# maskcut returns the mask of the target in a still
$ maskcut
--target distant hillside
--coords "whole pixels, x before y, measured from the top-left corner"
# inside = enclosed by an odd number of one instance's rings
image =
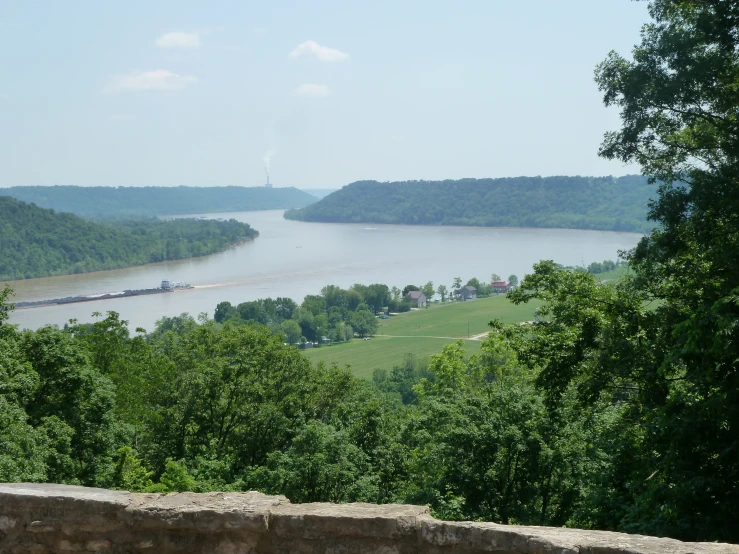
[[[305,192],[317,198],[323,198],[334,192],[340,189],[333,188],[335,189],[300,189]]]
[[[645,177],[632,175],[623,177],[519,177],[513,178],[391,182],[362,181],[353,183],[307,207],[286,212],[285,217],[289,219],[319,222],[349,222],[407,224],[593,229],[615,231],[649,232],[654,225],[646,221],[647,201],[655,194],[655,186],[648,185]]]
[[[104,223],[86,221],[72,214],[58,213],[0,195],[0,281],[88,272],[205,255],[223,250],[236,243],[255,237],[259,234],[247,224],[233,220],[227,221],[199,220],[183,218],[166,221],[156,219],[132,220]]]
[[[87,218],[172,215],[295,208],[301,208],[316,201],[316,197],[295,188],[232,187],[89,187],[67,186],[25,186],[21,187],[0,188],[0,195],[5,195],[46,208],[72,213]]]

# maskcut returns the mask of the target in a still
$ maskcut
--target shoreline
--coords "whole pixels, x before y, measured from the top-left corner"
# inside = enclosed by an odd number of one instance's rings
[[[182,258],[153,262],[100,269],[75,273],[61,273],[38,276],[21,279],[14,279],[10,280],[0,278],[0,283],[4,283],[13,287],[13,283],[26,283],[38,279],[45,279],[61,277],[67,277],[79,275],[88,275],[128,269],[140,267],[154,266],[160,264],[190,260],[200,259],[219,254],[254,241],[259,236],[258,231],[255,237],[243,239],[231,244],[224,248],[210,253],[197,256],[190,256]]]

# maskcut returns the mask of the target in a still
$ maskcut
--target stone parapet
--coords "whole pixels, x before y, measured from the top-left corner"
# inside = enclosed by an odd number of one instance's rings
[[[0,554],[100,553],[123,554],[351,554],[476,554],[480,553],[523,554],[739,554],[739,546],[709,543],[686,543],[675,540],[607,532],[527,526],[508,526],[489,523],[445,522],[434,519],[426,507],[407,505],[341,504],[291,504],[284,496],[267,496],[257,492],[237,493],[206,493],[145,494],[52,484],[0,484]]]

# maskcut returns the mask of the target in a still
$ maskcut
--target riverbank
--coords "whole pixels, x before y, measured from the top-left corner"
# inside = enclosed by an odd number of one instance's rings
[[[201,217],[231,219],[246,222],[260,231],[258,239],[209,256],[170,261],[112,270],[11,282],[15,302],[75,296],[92,292],[148,288],[168,277],[198,285],[195,289],[182,294],[102,300],[95,303],[95,311],[116,311],[135,328],[151,329],[158,319],[187,312],[194,315],[206,312],[212,317],[215,307],[222,301],[237,303],[269,297],[286,297],[301,301],[306,295],[319,293],[322,287],[332,283],[346,289],[357,283],[384,283],[401,289],[409,284],[421,284],[431,281],[451,287],[456,276],[465,282],[473,276],[487,283],[493,271],[501,275],[517,274],[520,278],[531,271],[533,264],[543,259],[553,259],[565,265],[579,266],[606,259],[616,259],[618,251],[633,248],[642,236],[637,234],[591,231],[378,225],[370,231],[364,224],[309,224],[282,219],[282,210],[220,214],[193,214]],[[91,304],[82,303],[15,311],[9,322],[33,329],[49,324],[63,325],[72,317],[83,323],[93,321]],[[444,336],[449,334],[433,332],[424,334]]]

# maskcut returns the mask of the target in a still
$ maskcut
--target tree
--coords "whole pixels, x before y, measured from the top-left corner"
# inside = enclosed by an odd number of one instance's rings
[[[435,293],[434,286],[432,281],[428,281],[422,288],[422,290],[424,294],[427,298],[429,300],[433,297]]]
[[[350,320],[353,330],[362,337],[370,336],[374,334],[378,327],[378,322],[374,315],[368,310],[358,310],[352,313]]]
[[[229,318],[237,314],[235,309],[230,302],[224,301],[219,303],[216,307],[214,314],[214,320],[219,323],[223,323]]]
[[[496,281],[500,281],[501,279],[500,275],[496,274],[497,273],[492,273],[491,278],[491,282]]]
[[[279,297],[275,299],[274,315],[277,321],[283,321],[288,319],[292,319],[298,307],[296,302],[289,298]]]
[[[325,314],[320,314],[314,318],[314,329],[316,340],[319,341],[329,332],[330,326],[328,318]]]
[[[321,293],[325,300],[326,309],[329,310],[333,307],[338,307],[342,308],[346,306],[346,291],[335,285],[327,285],[321,289]]]
[[[318,295],[307,295],[304,299],[303,303],[301,305],[301,309],[310,311],[314,316],[316,316],[326,311],[327,307],[325,297]]]
[[[357,290],[351,289],[347,291],[345,296],[346,300],[346,309],[350,311],[355,311],[359,305],[363,302],[363,297]]]
[[[407,296],[409,292],[413,291],[417,291],[421,290],[420,288],[414,285],[406,285],[402,291],[402,296],[405,297]]]
[[[508,278],[508,282],[511,287],[516,287],[518,284],[518,278],[515,274],[511,274]]]
[[[289,319],[284,321],[279,325],[282,331],[284,340],[287,344],[293,345],[298,343],[302,334],[302,329],[296,320]]]
[[[315,325],[315,317],[311,311],[301,307],[297,316],[297,321],[302,331],[302,334],[307,340],[312,342],[316,340]]]
[[[446,302],[446,296],[448,291],[445,285],[439,285],[438,289],[437,287],[437,292],[441,298],[442,303]]]
[[[258,301],[251,301],[240,303],[236,309],[241,319],[246,322],[252,322],[264,324],[268,323],[268,316],[261,301],[257,300]]]
[[[0,326],[10,317],[10,313],[13,309],[13,304],[9,303],[9,298],[12,296],[13,292],[12,288],[6,283],[3,288],[0,292]]]
[[[60,422],[65,429],[71,429],[71,454],[74,474],[55,476],[61,480],[77,479],[87,486],[102,486],[108,484],[114,456],[117,426],[114,410],[115,392],[111,381],[100,373],[91,363],[87,352],[80,346],[84,343],[75,339],[70,333],[49,327],[45,327],[34,333],[26,333],[21,338],[20,344],[22,356],[38,375],[38,384],[27,404],[26,409],[31,425],[37,427],[53,418]],[[106,332],[115,338],[106,344],[104,359],[109,372],[117,355],[107,347],[119,339],[119,333],[110,329]]]
[[[462,286],[462,279],[459,277],[455,277],[453,281],[452,290],[453,293],[456,293]]]
[[[631,62],[612,52],[595,74],[606,104],[621,107],[622,129],[606,135],[600,154],[637,164],[659,184],[648,217],[659,225],[627,257],[634,274],[613,285],[600,283],[587,271],[568,271],[542,261],[509,296],[514,303],[537,299],[542,320],[531,328],[507,330],[522,362],[538,373],[537,382],[546,392],[550,409],[562,410],[568,396],[583,410],[613,415],[604,464],[577,519],[596,526],[694,540],[738,540],[734,522],[739,515],[739,492],[734,485],[739,477],[739,463],[732,453],[739,450],[739,427],[725,423],[739,419],[739,345],[734,338],[739,325],[739,247],[733,237],[739,236],[739,129],[736,116],[737,97],[739,8],[735,2],[705,2],[694,0],[654,0],[649,6],[654,22],[645,26]]]
[[[368,501],[376,495],[376,481],[369,475],[370,467],[368,457],[362,450],[352,443],[346,432],[336,430],[333,426],[318,422],[309,422],[296,436],[287,452],[275,452],[269,459],[269,469],[266,473],[267,488],[285,495],[293,502],[309,502],[324,501],[337,502]]]
[[[371,284],[365,289],[364,298],[366,303],[374,313],[381,311],[383,307],[385,307],[390,299],[390,292],[387,286],[383,284]]]

